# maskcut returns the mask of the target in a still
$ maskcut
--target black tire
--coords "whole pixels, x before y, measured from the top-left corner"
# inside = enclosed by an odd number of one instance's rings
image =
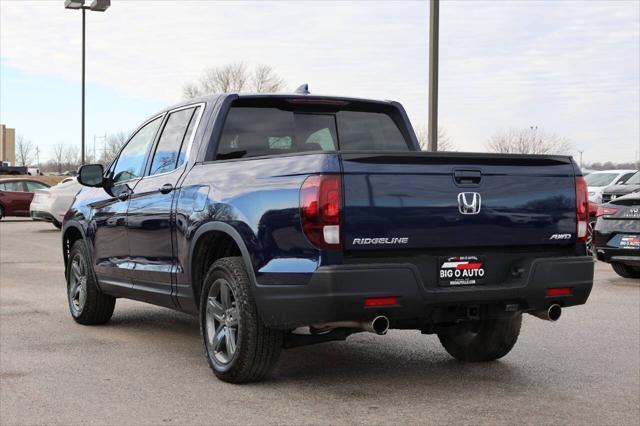
[[[493,361],[503,357],[511,351],[515,344],[520,332],[522,320],[522,314],[517,314],[510,318],[502,319],[484,320],[479,322],[473,331],[462,329],[450,333],[438,335],[440,342],[449,354],[458,360],[469,362],[482,362]]]
[[[70,312],[74,320],[79,323],[85,325],[90,325],[103,324],[109,321],[113,313],[115,305],[115,297],[104,294],[98,288],[90,257],[84,241],[78,240],[74,244],[70,251],[67,264],[66,278],[67,280],[67,296]],[[84,289],[82,283],[78,286],[75,285],[83,280],[78,281],[78,277],[84,279]]]
[[[224,382],[237,383],[255,382],[264,379],[276,364],[283,346],[283,332],[266,327],[259,316],[252,292],[251,284],[241,257],[229,257],[218,260],[210,267],[203,282],[200,303],[200,328],[206,358],[215,375]],[[227,295],[228,305],[223,304],[223,293]],[[229,339],[235,339],[235,343],[229,345]],[[217,312],[226,312],[221,318]],[[224,287],[231,291],[225,293]],[[229,308],[224,310],[224,305]]]
[[[1,221],[4,217],[4,210],[3,206],[0,205],[0,219]]]
[[[614,271],[620,276],[624,278],[640,278],[640,270],[636,269],[631,266],[616,262],[612,262],[611,265]]]

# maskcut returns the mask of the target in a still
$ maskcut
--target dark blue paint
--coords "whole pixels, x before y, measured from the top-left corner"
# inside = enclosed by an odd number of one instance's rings
[[[122,202],[101,188],[83,188],[65,218],[65,238],[70,227],[80,226],[91,253],[100,285],[109,292],[191,312],[196,310],[192,288],[192,252],[198,230],[207,224],[221,223],[233,230],[259,287],[307,284],[318,267],[343,264],[343,252],[321,251],[313,247],[302,233],[299,210],[299,189],[307,175],[323,173],[343,173],[344,201],[343,230],[346,250],[353,250],[352,239],[356,237],[409,237],[407,248],[437,248],[539,245],[550,244],[549,236],[554,233],[575,233],[574,165],[566,158],[549,159],[463,154],[434,154],[308,153],[296,155],[209,162],[203,162],[235,95],[222,98],[212,97],[201,99],[206,105],[186,166],[171,173],[147,177],[128,183],[134,194]],[[462,217],[457,210],[457,193],[463,190],[480,192],[484,196],[482,214]],[[453,180],[453,170],[470,167],[482,173],[482,181],[476,187],[459,188]],[[161,194],[158,189],[169,182],[175,189],[167,194]],[[417,150],[417,140],[406,122],[411,145]]]

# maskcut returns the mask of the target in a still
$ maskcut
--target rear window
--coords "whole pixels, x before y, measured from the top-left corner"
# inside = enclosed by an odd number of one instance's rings
[[[314,151],[363,150],[390,151],[409,151],[408,144],[392,118],[387,113],[377,112],[344,110],[329,112],[293,111],[270,107],[242,107],[231,107],[227,116],[219,144],[217,159],[230,159]]]

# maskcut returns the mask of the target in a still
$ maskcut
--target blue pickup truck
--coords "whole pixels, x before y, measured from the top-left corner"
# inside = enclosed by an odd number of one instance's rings
[[[390,329],[416,329],[425,334],[437,334],[444,348],[455,358],[464,361],[490,361],[505,356],[516,343],[524,312],[554,322],[565,308],[586,303],[593,284],[593,261],[585,246],[588,216],[587,185],[571,157],[422,152],[403,107],[396,102],[308,95],[252,95],[224,94],[185,102],[154,115],[137,129],[110,166],[87,165],[80,168],[79,181],[84,185],[64,219],[62,238],[70,313],[79,324],[102,324],[111,318],[117,297],[135,299],[198,316],[206,357],[216,377],[235,383],[262,380],[274,366],[282,349],[342,339],[361,331],[384,334]]]

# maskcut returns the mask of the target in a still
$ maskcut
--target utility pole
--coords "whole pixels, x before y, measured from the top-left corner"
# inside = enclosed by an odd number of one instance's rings
[[[438,72],[439,50],[439,6],[440,0],[430,0],[429,33],[429,82],[428,141],[428,151],[434,152],[438,150],[437,142],[438,130]]]
[[[583,150],[579,150],[578,152],[580,156],[580,168],[583,168],[583,152],[584,152]]]
[[[86,31],[85,30],[86,26],[85,9],[83,6],[82,11],[82,80],[81,89],[82,93],[81,108],[82,111],[81,116],[81,165],[85,165],[85,35]]]

